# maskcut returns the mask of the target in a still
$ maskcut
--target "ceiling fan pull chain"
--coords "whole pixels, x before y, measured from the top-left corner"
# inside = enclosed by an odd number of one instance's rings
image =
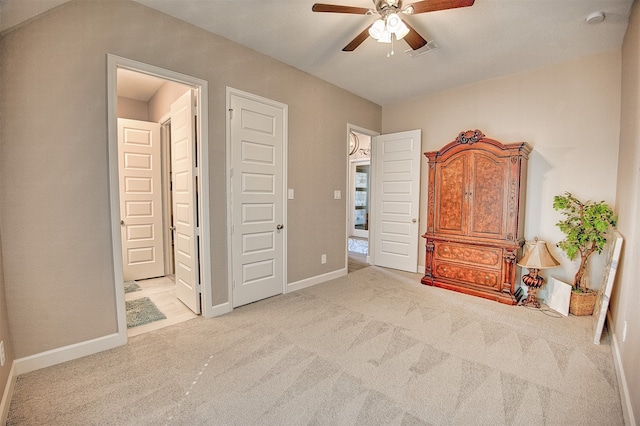
[[[387,57],[393,56],[394,54],[394,36],[395,35],[391,34],[391,42],[389,48],[389,52],[387,55]]]

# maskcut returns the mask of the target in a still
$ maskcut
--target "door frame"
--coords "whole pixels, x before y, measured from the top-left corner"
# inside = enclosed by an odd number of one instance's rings
[[[234,268],[233,259],[233,238],[231,226],[233,222],[232,215],[232,207],[233,197],[232,193],[233,177],[233,172],[230,124],[231,118],[231,97],[235,95],[257,102],[269,105],[283,110],[282,183],[282,204],[284,230],[282,253],[283,258],[282,267],[282,275],[283,279],[282,288],[282,294],[287,294],[287,239],[288,235],[287,216],[287,205],[288,199],[287,195],[288,179],[288,105],[244,91],[227,86],[226,89],[226,101],[225,105],[226,113],[226,175],[226,190],[229,195],[229,200],[227,209],[227,249],[228,299],[232,310],[234,306],[233,297],[233,280],[234,276],[233,272]]]
[[[163,221],[163,226],[165,230],[171,230],[172,223],[170,218],[172,214],[172,202],[171,197],[165,195],[171,195],[171,190],[169,189],[171,185],[170,169],[171,169],[170,160],[170,112],[160,120],[161,144],[162,177],[163,193],[162,203]],[[174,264],[173,243],[173,232],[163,232],[163,238],[165,262],[165,275],[170,275],[175,273],[173,262]]]
[[[374,212],[372,210],[372,202],[371,197],[374,179],[373,158],[374,153],[373,146],[375,138],[381,133],[348,123],[345,136],[346,140],[345,144],[346,168],[346,186],[349,199],[346,209],[345,237],[344,241],[345,253],[345,266],[348,271],[348,239],[350,235],[351,212],[349,205],[353,203],[350,192],[350,172],[351,162],[349,158],[350,144],[350,132],[355,132],[366,135],[371,137],[371,154],[369,159],[370,163],[369,189],[368,193],[369,199],[369,212],[370,216],[369,223],[370,225],[369,230],[368,247],[369,247],[366,259],[366,264],[373,264],[373,259],[371,256],[372,251],[371,230],[371,226]]]
[[[117,333],[122,344],[127,343],[126,309],[123,283],[122,246],[120,239],[119,175],[118,166],[117,123],[117,68],[123,68],[190,86],[197,91],[197,114],[199,118],[196,131],[199,136],[197,147],[197,154],[200,161],[197,173],[199,185],[199,200],[198,213],[199,219],[200,278],[202,293],[202,315],[207,318],[227,312],[218,312],[212,304],[210,239],[209,178],[208,132],[208,85],[207,81],[115,55],[107,54],[107,114],[110,214],[110,219],[112,238],[112,252],[117,322]]]

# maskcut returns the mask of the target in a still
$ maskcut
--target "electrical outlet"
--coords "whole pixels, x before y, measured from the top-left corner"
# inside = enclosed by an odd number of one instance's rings
[[[627,321],[625,320],[624,322],[622,334],[622,340],[624,343],[626,339],[627,329]]]
[[[5,348],[4,341],[0,341],[0,367],[5,365],[6,360],[5,355]]]
[[[322,254],[321,257],[321,264],[326,264],[327,260],[327,258],[326,254]]]

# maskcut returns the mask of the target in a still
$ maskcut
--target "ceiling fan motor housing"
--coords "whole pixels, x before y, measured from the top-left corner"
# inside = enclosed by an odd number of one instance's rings
[[[376,10],[380,14],[384,17],[385,16],[392,13],[397,13],[401,9],[402,5],[402,0],[373,0]]]

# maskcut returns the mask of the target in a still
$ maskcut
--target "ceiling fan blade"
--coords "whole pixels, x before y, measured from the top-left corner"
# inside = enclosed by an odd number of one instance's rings
[[[369,33],[368,31],[370,27],[369,25],[367,28],[366,28],[358,35],[346,46],[342,49],[342,51],[349,52],[353,51],[369,37]]]
[[[473,6],[475,0],[423,0],[414,3],[410,5],[408,5],[406,9],[412,8],[414,14],[450,9]]]
[[[405,21],[404,21],[409,29],[409,33],[403,38],[409,45],[414,51],[426,45],[427,41],[412,27]]]
[[[371,9],[360,7],[346,6],[317,3],[313,5],[312,10],[314,12],[323,12],[338,13],[361,14],[366,15],[364,14],[370,13]]]

